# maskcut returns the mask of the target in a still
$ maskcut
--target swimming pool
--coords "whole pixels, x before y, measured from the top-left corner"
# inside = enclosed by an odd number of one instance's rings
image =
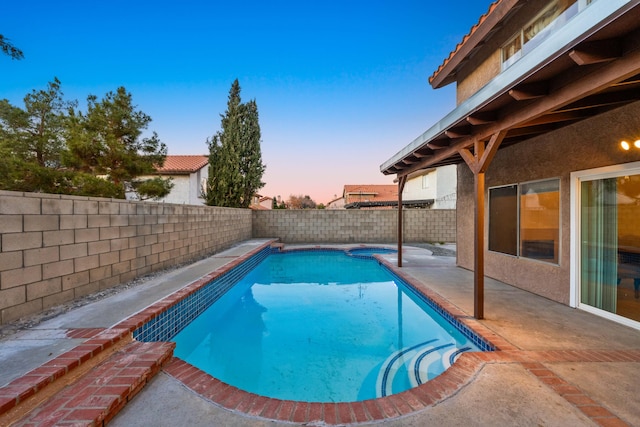
[[[267,256],[270,251],[261,253],[202,289],[195,295],[178,303],[182,308],[172,307],[162,319],[154,319],[155,327],[147,324],[134,333],[139,340],[166,340],[174,336],[178,344],[175,355],[218,378],[247,391],[276,398],[309,401],[351,401],[383,396],[401,391],[426,381],[454,361],[460,351],[479,349],[473,346],[474,337],[468,338],[447,322],[437,326],[460,337],[457,344],[450,344],[440,332],[427,336],[421,333],[427,319],[410,320],[417,313],[433,310],[426,301],[389,271],[379,267],[377,262],[358,258],[371,258],[371,251],[355,257],[346,255],[343,251],[323,252],[320,260],[311,261],[319,252]],[[353,348],[364,354],[365,363],[348,360],[345,356]],[[318,312],[308,315],[305,301],[323,301]],[[214,368],[200,366],[198,359],[215,359]],[[326,337],[325,342],[307,335],[311,329]],[[302,319],[294,320],[285,316],[297,311],[305,313]],[[289,300],[297,301],[293,306],[277,307],[285,312],[277,314],[276,307]],[[196,332],[177,332],[189,321]],[[274,339],[275,335],[294,331],[287,340]],[[263,372],[270,369],[277,372],[272,379],[264,379]],[[341,298],[346,299],[348,309],[333,304]],[[266,273],[270,280],[256,280],[254,275]],[[213,322],[219,326],[204,329],[201,325]],[[236,341],[244,335],[248,343],[240,344]],[[305,283],[296,278],[299,274],[306,275]],[[195,310],[206,313],[196,319]],[[233,331],[228,325],[244,326]],[[293,356],[294,349],[303,349],[297,356]],[[345,263],[353,264],[347,271],[343,269]],[[269,353],[265,347],[275,348],[275,353]],[[327,394],[317,394],[317,390],[327,390]],[[340,319],[337,315],[345,313],[348,317]],[[253,388],[265,383],[267,388]],[[187,337],[181,345],[181,334]],[[243,318],[238,317],[243,311],[247,316]],[[323,267],[309,269],[309,265]],[[234,367],[231,361],[239,363]]]

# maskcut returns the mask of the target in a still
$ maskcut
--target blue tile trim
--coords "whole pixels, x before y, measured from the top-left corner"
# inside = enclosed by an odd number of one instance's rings
[[[133,336],[136,340],[146,342],[169,341],[194,319],[207,309],[271,253],[271,248],[267,247],[236,267],[220,275],[185,298],[179,301],[134,331]]]

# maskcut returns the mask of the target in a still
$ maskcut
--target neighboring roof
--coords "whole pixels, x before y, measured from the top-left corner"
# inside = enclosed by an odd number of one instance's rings
[[[389,199],[394,201],[397,196],[397,185],[344,185],[343,195],[356,194],[369,195],[373,195],[376,199],[385,197],[390,195],[394,195],[394,199]]]
[[[376,208],[377,207],[398,207],[398,202],[397,197],[395,200],[383,201],[379,201],[357,202],[350,203],[344,206],[346,210],[347,209]],[[412,208],[425,208],[430,206],[434,204],[434,199],[426,199],[424,200],[403,201],[402,204],[403,207]]]
[[[204,167],[208,165],[208,156],[204,155],[167,155],[163,166],[156,169],[159,174],[188,174],[196,172]]]
[[[271,208],[266,207],[259,204],[251,204],[249,207],[249,209],[254,210],[271,210]]]
[[[457,44],[455,48],[433,74],[429,78],[429,82],[433,88],[439,88],[455,81],[456,77],[457,67],[474,55],[474,50],[482,46],[485,39],[492,34],[497,25],[505,19],[507,15],[512,13],[519,8],[522,4],[518,5],[519,0],[495,0],[489,7],[488,11],[480,17],[478,21],[463,38],[461,42]]]

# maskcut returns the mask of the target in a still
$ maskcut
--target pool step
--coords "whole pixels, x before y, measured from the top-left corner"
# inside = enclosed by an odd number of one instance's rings
[[[172,357],[175,344],[167,342],[140,342],[134,341],[120,349],[72,383],[50,397],[16,422],[14,426],[56,425],[62,424],[87,425],[102,425],[112,419],[146,384]]]

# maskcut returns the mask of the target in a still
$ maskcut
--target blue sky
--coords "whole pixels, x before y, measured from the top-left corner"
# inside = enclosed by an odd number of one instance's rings
[[[0,32],[24,52],[25,60],[17,61],[0,55],[0,96],[21,107],[23,97],[33,89],[42,89],[55,77],[60,78],[66,99],[77,99],[85,107],[87,94],[101,96],[122,86],[132,93],[135,105],[153,119],[150,127],[168,147],[169,154],[208,154],[206,140],[220,129],[220,115],[225,111],[229,88],[235,78],[239,78],[243,100],[256,99],[260,115],[263,161],[267,166],[262,194],[269,196],[310,195],[317,203],[326,203],[336,195],[340,195],[345,184],[391,184],[394,178],[380,174],[379,166],[455,107],[454,85],[434,91],[426,81],[488,8],[491,0],[430,1],[426,0],[370,1],[215,1],[61,1],[24,1],[4,4],[0,16]]]

